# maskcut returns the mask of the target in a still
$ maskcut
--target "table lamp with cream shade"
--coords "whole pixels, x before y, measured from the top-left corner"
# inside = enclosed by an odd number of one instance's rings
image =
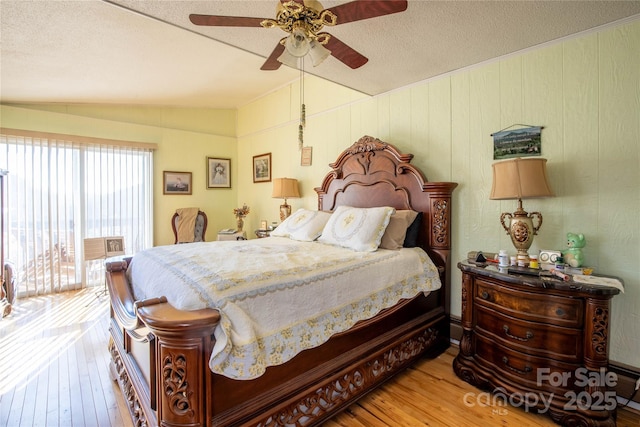
[[[275,178],[273,181],[273,187],[272,198],[279,198],[284,199],[284,204],[280,205],[280,220],[283,221],[291,214],[291,206],[287,204],[287,198],[300,198],[300,193],[298,189],[298,182],[296,179],[288,178]]]
[[[493,184],[490,199],[495,200],[518,199],[518,209],[513,213],[502,213],[500,219],[502,226],[510,236],[513,244],[517,250],[517,261],[528,264],[529,260],[528,251],[542,223],[542,215],[538,212],[528,213],[522,209],[522,199],[548,197],[553,195],[546,172],[546,165],[547,159],[541,158],[515,158],[493,163]],[[534,219],[537,219],[537,225],[534,225]]]

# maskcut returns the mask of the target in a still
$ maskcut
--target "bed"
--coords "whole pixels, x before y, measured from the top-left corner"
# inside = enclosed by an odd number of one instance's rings
[[[339,212],[346,209],[392,207],[394,212],[411,210],[420,213],[421,221],[411,222],[415,229],[415,246],[421,249],[378,250],[370,253],[379,263],[382,257],[395,266],[403,265],[395,257],[401,252],[425,254],[432,266],[423,271],[433,269],[440,285],[427,292],[403,293],[397,302],[384,297],[381,310],[355,318],[353,322],[305,346],[283,359],[264,364],[237,360],[224,366],[245,366],[234,373],[216,369],[212,362],[223,346],[227,314],[224,310],[182,302],[155,287],[156,282],[174,283],[170,273],[150,275],[134,268],[143,264],[141,255],[107,264],[106,280],[110,295],[111,313],[109,349],[111,356],[110,373],[119,384],[135,426],[220,426],[243,425],[266,426],[307,426],[320,424],[422,357],[438,355],[449,346],[449,291],[451,194],[457,184],[448,182],[428,182],[422,172],[410,164],[413,155],[400,153],[393,145],[365,135],[340,154],[318,188],[318,212]],[[200,245],[225,245],[227,252],[246,252],[250,244],[265,253],[273,252],[275,247],[287,248],[292,244],[281,236],[243,242],[216,242],[180,245],[172,268],[187,268]],[[306,297],[308,311],[328,298],[350,292],[344,284],[329,288],[342,272],[328,276],[326,298]],[[344,270],[351,269],[365,283],[378,274],[361,267],[346,268],[347,261],[338,264]],[[172,264],[167,260],[153,261],[155,257],[171,248],[158,247],[146,254],[149,262]],[[314,341],[317,332],[301,333],[310,339],[300,339],[300,330],[293,330],[294,341]],[[300,311],[300,304],[291,302],[286,313]],[[289,287],[280,283],[268,282],[273,289]],[[253,306],[257,317],[261,309],[265,302]],[[139,288],[143,276],[149,285]],[[252,295],[266,293],[252,288]],[[302,242],[307,245],[322,245],[326,243]],[[403,290],[410,281],[402,279]],[[352,313],[362,313],[358,305]],[[268,354],[281,354],[271,349]],[[182,277],[182,270],[174,276]]]

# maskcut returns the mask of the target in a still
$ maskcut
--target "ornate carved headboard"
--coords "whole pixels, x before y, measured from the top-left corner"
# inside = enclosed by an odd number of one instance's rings
[[[392,206],[397,209],[410,209],[422,213],[422,224],[418,239],[418,245],[425,250],[440,269],[445,284],[448,289],[450,255],[451,247],[451,194],[457,183],[447,182],[429,182],[418,168],[410,164],[413,154],[401,154],[396,147],[371,136],[363,136],[350,147],[343,151],[335,162],[329,165],[333,169],[325,177],[321,186],[315,189],[318,195],[318,210],[331,211],[341,205],[360,207]]]

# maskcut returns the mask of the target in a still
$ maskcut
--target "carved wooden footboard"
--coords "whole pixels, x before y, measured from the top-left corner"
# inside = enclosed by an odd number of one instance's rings
[[[390,145],[370,137],[364,137],[340,155],[318,191],[319,209],[332,210],[339,205],[363,206],[392,206],[398,209],[411,209],[424,213],[418,239],[419,245],[426,250],[440,270],[443,287],[439,290],[404,301],[338,335],[316,348],[304,351],[285,364],[268,368],[265,374],[256,379],[241,381],[214,374],[209,370],[208,363],[214,342],[213,331],[220,318],[216,310],[179,311],[174,308],[162,297],[135,302],[126,273],[127,261],[107,264],[107,280],[111,301],[110,351],[112,359],[112,373],[122,389],[135,425],[202,426],[251,425],[257,426],[315,425],[327,419],[422,356],[440,354],[449,346],[448,283],[450,237],[451,195],[456,183],[429,183],[415,167],[409,164],[412,156],[400,153]]]
[[[144,370],[126,349],[128,341],[132,341],[116,322],[112,323],[110,349],[116,374],[136,425],[156,425],[161,419],[168,425],[238,425],[242,424],[272,426],[287,424],[308,425],[320,422],[346,406],[427,352],[438,354],[449,346],[448,318],[437,304],[438,292],[432,292],[429,297],[420,296],[401,305],[387,310],[375,319],[333,338],[321,347],[308,351],[284,365],[269,368],[263,377],[250,381],[238,381],[215,375],[208,370],[208,365],[215,315],[210,325],[201,324],[201,328],[191,328],[188,339],[180,338],[181,330],[207,318],[206,314],[180,323],[173,328],[168,327],[166,311],[172,311],[170,305],[164,302],[139,308],[137,316],[156,325],[166,323],[163,329],[149,328],[151,332],[148,336],[150,369],[158,374],[147,383],[140,371]],[[120,280],[125,271],[111,266],[108,276],[111,280]],[[131,349],[134,343],[128,342]]]

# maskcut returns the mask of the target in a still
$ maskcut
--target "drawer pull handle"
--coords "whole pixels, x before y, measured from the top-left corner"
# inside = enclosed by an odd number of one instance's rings
[[[559,316],[563,316],[565,315],[565,311],[561,308],[559,308],[556,310],[556,314]]]
[[[507,368],[521,375],[525,375],[529,373],[533,370],[531,366],[527,365],[525,365],[524,370],[521,370],[513,367],[509,365],[509,361],[508,357],[504,356],[502,360]]]
[[[486,291],[482,291],[481,296],[483,299],[488,300],[489,298],[489,293]]]
[[[504,324],[503,329],[506,335],[511,338],[520,341],[525,342],[533,338],[534,334],[530,331],[527,331],[524,338],[514,335],[510,334],[509,330],[510,330],[509,326]]]

